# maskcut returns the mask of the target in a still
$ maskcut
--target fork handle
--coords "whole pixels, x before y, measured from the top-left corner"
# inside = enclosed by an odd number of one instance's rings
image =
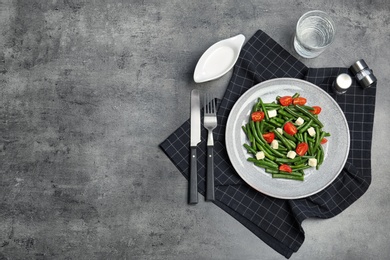
[[[197,204],[198,202],[197,180],[197,148],[195,147],[191,147],[190,171],[189,184],[189,204]]]
[[[207,146],[207,167],[206,186],[206,200],[209,201],[213,201],[215,200],[214,183],[214,175],[213,150],[213,146]]]

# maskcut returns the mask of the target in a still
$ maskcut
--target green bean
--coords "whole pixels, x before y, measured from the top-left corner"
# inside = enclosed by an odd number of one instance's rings
[[[250,139],[249,139],[251,146],[253,150],[257,150],[256,143],[256,139],[251,128],[251,123],[250,123],[248,124],[247,125],[247,129],[248,135]]]
[[[271,124],[270,123],[263,120],[264,122],[264,128],[268,131],[270,131],[270,129],[275,129],[275,126]]]
[[[265,106],[261,98],[259,98],[259,101],[263,111],[265,115],[265,119],[268,120],[269,120],[268,111]]]
[[[318,170],[320,165],[319,164],[320,159],[321,161],[322,154],[321,156],[322,152],[320,149],[318,149],[316,154],[317,164],[316,169]]]
[[[280,127],[284,124],[281,124],[277,122],[274,120],[271,119],[267,122],[274,127]]]
[[[295,135],[296,139],[300,142],[303,142],[303,137],[302,133],[299,133],[299,132]]]
[[[309,146],[307,154],[309,155],[313,155],[314,150],[313,149],[314,144],[313,143],[315,142],[308,142],[308,146]]]
[[[273,131],[278,138],[285,146],[288,150],[292,150],[293,149],[290,145],[290,144],[285,137],[276,130]]]
[[[242,128],[245,134],[248,135],[248,133],[245,126],[242,126]]]
[[[257,134],[263,143],[266,143],[266,141],[263,136],[260,125],[260,122],[256,122],[254,123],[255,127],[255,130]]]
[[[272,177],[275,178],[281,178],[286,179],[297,180],[302,181],[304,180],[304,176],[297,176],[289,174],[282,174],[278,173],[280,174],[272,174]]]
[[[306,121],[308,121],[310,118],[306,116],[306,115],[295,109],[295,106],[291,106],[293,105],[286,107],[285,110],[294,116],[296,119],[300,117]]]
[[[279,117],[274,117],[273,120],[276,121],[281,124],[284,124],[286,120],[283,119]]]
[[[292,170],[299,169],[301,168],[299,167],[303,167],[306,166],[305,162],[299,162],[299,164],[292,165],[290,166]]]
[[[319,148],[321,155],[319,158],[319,162],[318,160],[317,165],[322,165],[322,162],[323,164],[325,154],[324,153],[323,147],[320,145]]]
[[[314,108],[310,106],[304,105],[303,106],[299,106],[301,107],[309,111],[309,112],[313,110],[314,110]]]
[[[295,137],[289,134],[287,134],[284,130],[283,135],[284,137],[294,142],[296,142],[297,141]]]
[[[257,150],[256,141],[253,135],[252,134],[250,142],[252,146],[253,149],[256,150]]]
[[[275,170],[279,169],[278,168],[273,166],[272,165],[265,162],[259,161],[258,162],[254,162],[254,165],[262,168],[267,168]]]
[[[301,135],[303,135],[303,142],[308,143],[307,137],[308,133],[306,132],[305,132]]]
[[[315,141],[315,139],[309,136],[307,136],[308,143],[309,142],[310,142],[314,143]]]
[[[252,135],[250,128],[250,124],[248,122],[245,126],[248,137],[251,137]]]
[[[278,167],[278,165],[275,161],[270,159],[266,157],[265,159],[264,157],[264,160],[272,164],[276,167]]]
[[[305,171],[301,170],[296,171],[299,173],[303,176],[305,176],[304,172]]]
[[[252,147],[245,143],[242,145],[247,149],[248,153],[256,154],[257,153]]]
[[[280,104],[272,103],[264,103],[264,104],[266,108],[279,109],[281,108],[281,105]]]
[[[279,145],[278,149],[274,149],[280,152],[284,152],[288,151],[286,147],[281,147],[281,145]]]
[[[304,156],[300,156],[305,159],[315,158],[315,156],[305,155]]]
[[[310,128],[312,126],[313,122],[313,120],[311,119],[302,125],[304,126],[299,129],[298,130],[299,133],[302,133],[308,130],[308,128]]]
[[[275,162],[282,163],[289,163],[298,162],[302,160],[302,158],[298,156],[293,159],[287,158],[277,158],[276,157]]]
[[[248,126],[248,128],[244,126],[242,128],[245,133],[246,133],[247,139],[248,139],[250,144],[252,145],[252,149],[256,150],[256,146],[255,148],[253,144],[254,142],[254,140],[250,130]]]
[[[319,146],[321,141],[324,137],[325,133],[320,131],[320,129],[318,128],[314,129],[316,130],[316,133],[315,144],[313,148],[315,150],[317,150],[318,146]]]
[[[261,105],[260,99],[258,99],[258,100],[254,106],[253,105],[253,109],[252,112],[256,111],[260,111]]]
[[[291,172],[286,172],[280,171],[280,173],[285,174],[296,176],[302,176],[305,174],[301,173],[303,172],[299,170],[295,170]]]
[[[248,158],[248,161],[252,162],[257,166],[264,168],[277,169],[277,166],[274,165],[265,161],[261,160],[257,160],[254,158]]]
[[[289,142],[289,143],[292,148],[292,150],[296,148],[296,143],[295,142],[291,140],[286,138],[286,141]]]
[[[250,128],[252,133],[254,137],[257,142],[261,143],[263,142],[258,135],[255,127],[255,122],[251,121],[250,122]]]
[[[261,123],[260,124],[259,128],[261,133],[265,132],[264,131],[264,120],[263,120],[259,122]]]
[[[273,174],[278,174],[279,172],[280,171],[276,169],[275,171],[275,169],[265,168],[265,172]]]
[[[295,105],[295,108],[300,111],[308,117],[308,118],[313,119],[313,121],[317,123],[322,129],[323,125],[319,120],[318,117],[315,116],[308,111],[303,108],[302,108],[299,106]]]
[[[271,154],[275,156],[282,157],[280,158],[285,158],[286,156],[282,153],[276,150],[271,148],[268,143],[264,143],[263,145],[262,143],[262,148],[266,150]]]
[[[301,117],[301,115],[297,113],[294,111],[293,112],[292,106],[288,106],[290,107],[285,107],[285,109],[288,113],[292,115],[296,118]]]
[[[304,170],[312,167],[308,165],[301,164],[301,165],[294,166],[290,166],[294,171],[297,170]]]
[[[266,158],[268,158],[273,161],[275,160],[275,156],[273,155],[269,149],[267,149],[267,146],[257,143],[257,146],[258,150],[263,151],[265,155]]]
[[[294,118],[294,116],[287,112],[283,109],[282,109],[278,111],[279,114],[289,118]]]

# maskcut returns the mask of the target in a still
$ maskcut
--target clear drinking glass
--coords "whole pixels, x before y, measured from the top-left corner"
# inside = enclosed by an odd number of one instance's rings
[[[333,21],[330,16],[326,13],[318,10],[313,10],[315,11],[310,11],[302,15],[298,21],[296,26],[296,30],[294,38],[294,48],[299,55],[305,58],[313,58],[319,55],[333,42],[335,34],[335,26]]]

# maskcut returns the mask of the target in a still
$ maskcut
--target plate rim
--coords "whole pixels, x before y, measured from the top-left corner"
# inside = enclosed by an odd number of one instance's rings
[[[350,131],[348,123],[344,113],[337,102],[327,92],[315,84],[305,80],[301,79],[285,77],[280,77],[282,78],[277,78],[266,80],[255,85],[254,85],[244,92],[235,102],[232,108],[229,113],[226,124],[225,137],[225,141],[227,153],[230,161],[233,167],[241,179],[242,179],[250,186],[254,189],[264,194],[275,198],[284,199],[299,199],[308,197],[318,193],[323,190],[331,184],[338,177],[345,165],[347,161],[350,150]],[[313,87],[327,96],[337,108],[339,110],[345,124],[347,136],[347,142],[346,151],[347,151],[341,166],[337,173],[322,187],[312,192],[301,195],[296,196],[292,196],[276,195],[271,192],[263,191],[257,187],[255,187],[244,177],[240,173],[232,161],[231,156],[232,151],[229,151],[230,148],[228,146],[229,140],[228,142],[229,123],[232,119],[232,112],[238,104],[244,97],[252,92],[258,91],[257,89],[267,84],[273,86],[277,84],[277,82],[282,82],[288,81],[292,83],[297,82]]]

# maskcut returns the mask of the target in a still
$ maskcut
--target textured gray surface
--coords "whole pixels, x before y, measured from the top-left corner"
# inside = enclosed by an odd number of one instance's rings
[[[29,1],[0,0],[0,259],[285,259],[213,204],[201,201],[194,207],[186,204],[187,182],[157,146],[189,116],[189,92],[194,88],[210,91],[219,97],[224,93],[230,74],[212,82],[197,85],[191,80],[194,67],[201,54],[216,41],[241,33],[248,38],[261,28],[289,51],[294,24],[303,12],[319,8],[332,14],[337,25],[337,36],[333,45],[317,59],[302,61],[310,67],[349,66],[358,59],[364,58],[379,79],[374,130],[372,162],[373,176],[371,187],[363,197],[339,215],[327,220],[308,219],[303,225],[307,238],[301,248],[291,259],[389,259],[390,222],[389,155],[388,135],[390,95],[389,76],[390,5],[386,0],[378,1],[329,0],[325,5],[321,0],[288,2],[280,0],[256,1],[149,1],[77,1],[73,0]]]

